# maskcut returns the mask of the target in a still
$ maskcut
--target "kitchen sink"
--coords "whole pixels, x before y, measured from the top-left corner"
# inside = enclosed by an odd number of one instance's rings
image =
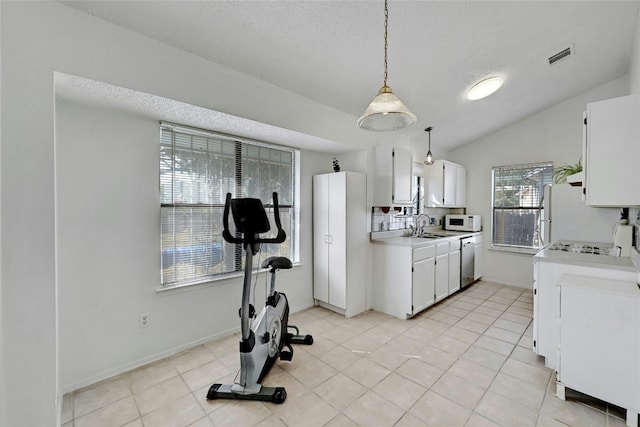
[[[441,235],[430,233],[424,233],[426,234],[410,236],[413,238],[424,239],[435,239],[444,237],[446,237]]]
[[[443,234],[431,233],[426,233],[421,236],[421,237],[428,238],[438,238],[447,237],[447,236]]]

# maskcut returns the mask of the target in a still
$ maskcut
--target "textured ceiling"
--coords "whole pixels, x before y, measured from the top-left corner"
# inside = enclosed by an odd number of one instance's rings
[[[339,143],[286,129],[215,111],[174,100],[112,85],[60,72],[55,72],[55,87],[56,93],[61,99],[84,104],[106,107],[126,111],[132,114],[164,121],[205,129],[214,129],[219,133],[274,143],[297,148],[318,151],[318,147],[322,147],[323,151],[334,153],[345,151]]]
[[[411,141],[424,141],[424,127],[433,125],[432,143],[451,149],[464,144],[591,88],[624,75],[627,71],[640,1],[402,1],[390,0],[389,8],[389,86],[418,117],[418,124],[393,134]],[[383,83],[383,1],[124,1],[63,1],[64,4],[343,111],[353,116],[354,124]],[[479,101],[467,101],[463,95],[471,85],[489,75],[500,75],[506,80],[503,88],[493,96]],[[575,55],[551,67],[546,58],[570,45],[575,49]]]

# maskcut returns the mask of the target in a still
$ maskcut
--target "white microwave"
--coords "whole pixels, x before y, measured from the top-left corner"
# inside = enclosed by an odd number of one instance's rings
[[[468,231],[473,232],[481,230],[481,215],[476,215],[449,214],[445,216],[445,230],[464,231]]]

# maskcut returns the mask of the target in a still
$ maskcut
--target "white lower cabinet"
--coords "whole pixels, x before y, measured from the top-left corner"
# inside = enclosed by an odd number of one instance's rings
[[[434,246],[418,249],[413,250],[412,259],[413,257],[412,272],[412,291],[411,314],[415,314],[434,304],[435,300],[435,275],[436,267],[434,253]]]
[[[450,295],[460,290],[461,286],[461,260],[460,241],[456,240],[456,241],[450,243],[449,264],[448,290],[448,294]]]
[[[586,394],[627,409],[627,426],[637,426],[640,407],[640,289],[635,281],[624,281],[567,274],[561,276],[558,282],[560,303],[559,314],[560,334],[558,346],[559,359],[557,393],[558,397],[564,400],[566,387]]]
[[[474,281],[480,279],[483,274],[483,247],[482,249],[483,242],[482,233],[480,233],[475,237],[474,252]]]
[[[436,244],[435,274],[435,301],[437,302],[445,298],[449,295],[449,242],[447,241]]]
[[[534,259],[534,297],[533,330],[533,350],[537,354],[545,357],[545,366],[552,369],[557,370],[558,366],[558,357],[559,329],[558,315],[560,308],[560,300],[558,290],[558,282],[564,274],[587,276],[598,279],[605,279],[627,281],[638,281],[638,273],[634,272],[609,268],[587,266],[578,264],[547,261],[543,258],[535,258]]]
[[[414,249],[409,245],[396,245],[380,243],[373,244],[373,309],[386,313],[402,319],[410,318],[460,289],[460,239],[446,239],[421,246]]]
[[[407,319],[413,315],[413,303],[414,295],[413,284],[414,280],[413,261],[414,250],[409,246],[398,246],[379,243],[372,245],[373,277],[373,296],[372,305],[374,310],[383,312],[401,319]],[[420,292],[416,292],[417,302],[421,297]],[[425,300],[424,305],[428,305]]]

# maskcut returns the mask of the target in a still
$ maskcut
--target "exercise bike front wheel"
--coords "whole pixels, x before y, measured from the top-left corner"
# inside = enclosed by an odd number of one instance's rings
[[[268,354],[270,358],[275,358],[279,353],[281,348],[282,330],[282,325],[281,321],[278,317],[274,317],[271,322],[269,326],[269,331]]]

